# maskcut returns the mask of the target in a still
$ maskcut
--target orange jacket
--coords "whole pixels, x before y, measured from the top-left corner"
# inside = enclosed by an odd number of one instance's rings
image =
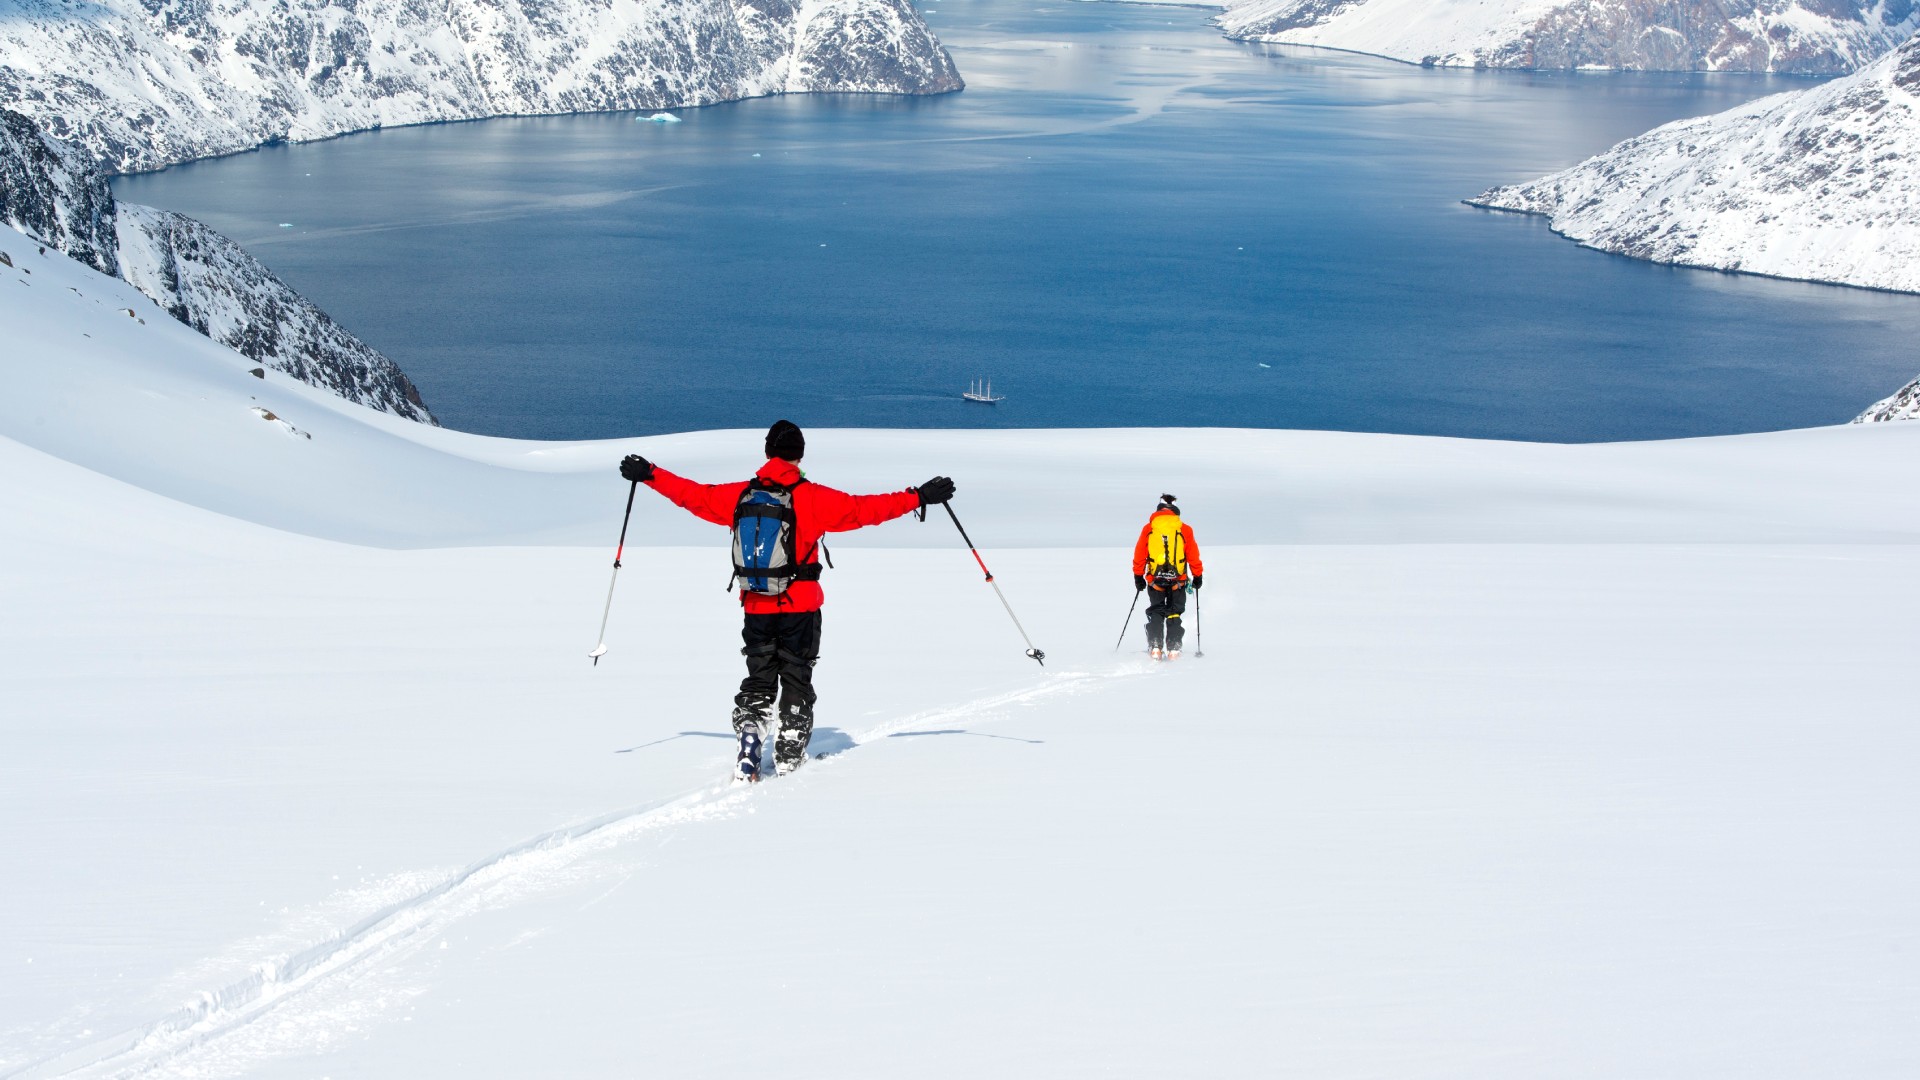
[[[872,495],[851,495],[810,481],[794,489],[795,539],[797,557],[801,563],[816,562],[822,533],[850,531],[900,517],[918,508],[919,496],[911,491]],[[703,520],[729,527],[746,481],[715,485],[698,484],[657,466],[650,487]],[[741,590],[741,602],[748,613],[808,612],[821,609],[825,596],[819,581],[792,581],[783,596],[766,596]],[[775,457],[758,470],[757,477],[790,487],[802,478],[796,464]]]
[[[1143,526],[1134,551],[1133,562],[1133,575],[1145,577],[1150,563],[1148,543],[1152,530],[1152,517],[1173,513],[1171,509],[1159,508],[1151,515],[1148,524]],[[1183,522],[1180,531],[1185,550],[1186,562],[1194,576],[1203,575],[1204,571],[1199,549],[1191,527]],[[1178,580],[1184,583],[1188,578],[1183,574]]]

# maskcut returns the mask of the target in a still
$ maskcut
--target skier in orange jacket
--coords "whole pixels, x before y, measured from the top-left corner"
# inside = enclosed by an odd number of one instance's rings
[[[1198,590],[1202,586],[1203,563],[1191,527],[1183,523],[1173,495],[1163,494],[1136,542],[1133,559],[1133,581],[1137,592],[1151,588],[1154,592],[1146,611],[1146,628],[1150,655],[1159,661],[1179,658],[1185,632],[1181,619],[1185,610],[1188,589]]]

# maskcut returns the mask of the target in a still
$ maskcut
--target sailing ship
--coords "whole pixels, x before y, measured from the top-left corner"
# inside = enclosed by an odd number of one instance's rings
[[[991,380],[975,380],[971,383],[968,391],[963,394],[963,398],[968,401],[990,404],[994,404],[1004,400],[1004,396],[995,396],[992,391]]]

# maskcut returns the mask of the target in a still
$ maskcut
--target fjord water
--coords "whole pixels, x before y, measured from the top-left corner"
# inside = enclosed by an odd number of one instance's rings
[[[277,147],[116,181],[121,199],[183,211],[229,234],[410,374],[447,426],[499,436],[577,439],[764,424],[781,415],[810,426],[1232,426],[1317,428],[1574,441],[1706,435],[1842,422],[1920,371],[1920,298],[1651,265],[1582,249],[1551,234],[1542,220],[1468,209],[1460,198],[1563,167],[1644,129],[1808,83],[1741,76],[1431,71],[1367,57],[1224,41],[1199,9],[1005,0],[945,0],[927,12],[969,82],[965,92],[934,98],[799,95],[677,111],[683,123],[647,123],[632,113],[500,120],[379,131],[316,144]],[[968,405],[958,395],[974,376],[991,376],[1005,403]]]

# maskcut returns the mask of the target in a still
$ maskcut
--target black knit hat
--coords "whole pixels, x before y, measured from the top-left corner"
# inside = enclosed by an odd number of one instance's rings
[[[1156,511],[1163,508],[1170,510],[1177,515],[1181,513],[1180,509],[1175,503],[1175,496],[1168,494],[1163,494],[1160,498],[1162,503],[1154,508]]]
[[[799,427],[791,422],[783,419],[773,424],[767,434],[765,442],[765,455],[770,458],[779,458],[792,462],[796,462],[802,459],[805,449],[804,435]]]

